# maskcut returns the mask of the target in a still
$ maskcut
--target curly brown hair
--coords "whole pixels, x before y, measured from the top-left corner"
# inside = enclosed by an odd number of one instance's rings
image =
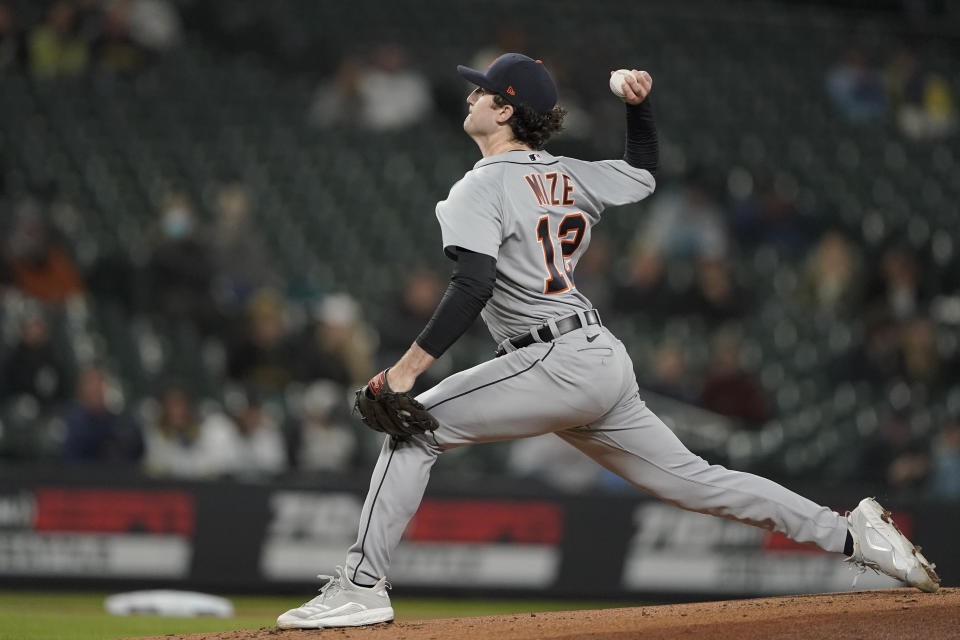
[[[545,114],[539,113],[529,106],[524,104],[514,105],[514,113],[506,123],[510,126],[517,141],[527,145],[536,150],[542,150],[551,137],[563,130],[564,119],[567,114],[566,110],[558,105],[554,106],[551,111]],[[510,103],[501,95],[495,94],[492,101],[498,106],[504,106]]]

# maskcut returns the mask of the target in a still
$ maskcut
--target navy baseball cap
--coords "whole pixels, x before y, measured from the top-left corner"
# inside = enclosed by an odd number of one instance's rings
[[[535,60],[519,53],[506,53],[497,58],[484,73],[462,65],[457,66],[458,73],[472,83],[484,89],[502,95],[511,105],[525,104],[542,114],[550,112],[556,103],[558,97],[556,86],[550,75],[540,60]]]

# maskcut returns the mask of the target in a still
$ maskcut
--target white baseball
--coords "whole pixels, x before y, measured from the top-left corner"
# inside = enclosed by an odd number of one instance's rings
[[[621,99],[625,97],[625,94],[622,88],[626,79],[633,75],[628,69],[619,69],[610,76],[609,85],[612,93]]]

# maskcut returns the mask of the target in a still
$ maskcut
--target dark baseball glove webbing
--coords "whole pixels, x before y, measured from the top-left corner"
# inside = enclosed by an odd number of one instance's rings
[[[438,428],[438,421],[412,396],[406,392],[395,392],[389,386],[386,375],[388,370],[384,370],[372,378],[366,386],[356,392],[353,411],[358,414],[367,426],[377,431],[389,434],[395,438],[404,440],[413,435],[418,435]]]

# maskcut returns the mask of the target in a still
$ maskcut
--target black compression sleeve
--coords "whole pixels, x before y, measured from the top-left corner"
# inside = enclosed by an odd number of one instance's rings
[[[649,96],[639,105],[626,104],[626,136],[624,160],[633,167],[647,170],[654,175],[658,167],[658,141],[651,102]]]
[[[469,328],[492,295],[496,276],[496,260],[491,256],[456,248],[457,261],[448,288],[430,320],[416,340],[417,344],[433,357],[438,358]]]

